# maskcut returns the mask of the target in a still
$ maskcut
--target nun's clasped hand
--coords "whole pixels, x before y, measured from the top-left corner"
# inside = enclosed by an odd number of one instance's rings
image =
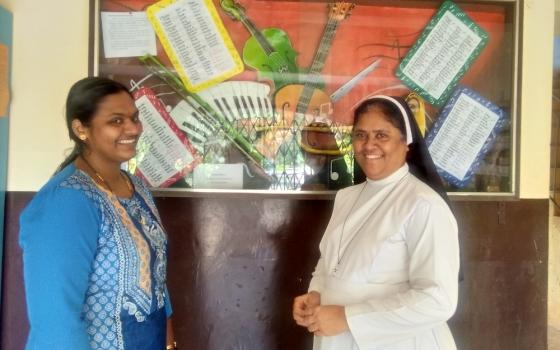
[[[296,297],[294,301],[293,312],[293,316],[297,324],[307,328],[309,332],[313,333],[318,336],[333,336],[349,330],[343,306],[331,305],[320,305],[320,294],[313,291],[312,292]]]
[[[311,291],[311,292],[298,296],[294,299],[293,308],[293,317],[297,324],[306,328],[308,323],[308,318],[313,315],[313,309],[320,305],[320,294],[315,291]]]

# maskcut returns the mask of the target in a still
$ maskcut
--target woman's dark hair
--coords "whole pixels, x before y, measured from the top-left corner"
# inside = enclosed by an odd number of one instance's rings
[[[66,102],[66,124],[70,138],[75,144],[73,150],[59,166],[55,172],[58,172],[74,161],[85,149],[85,143],[74,134],[72,127],[72,121],[77,118],[83,125],[88,126],[96,112],[99,105],[106,96],[122,92],[126,92],[132,97],[129,91],[123,84],[107,78],[97,77],[90,77],[79,80],[71,87],[68,94]]]

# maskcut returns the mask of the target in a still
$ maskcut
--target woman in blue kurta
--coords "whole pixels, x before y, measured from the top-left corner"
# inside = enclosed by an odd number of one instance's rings
[[[86,78],[74,84],[69,93],[66,108],[66,118],[70,137],[75,143],[74,150],[44,187],[39,191],[20,217],[20,244],[23,250],[25,291],[30,325],[27,349],[171,349],[175,348],[170,320],[171,308],[166,286],[167,239],[150,193],[138,178],[126,174],[120,170],[120,164],[135,156],[135,147],[142,130],[134,100],[124,86],[111,80],[102,78]]]

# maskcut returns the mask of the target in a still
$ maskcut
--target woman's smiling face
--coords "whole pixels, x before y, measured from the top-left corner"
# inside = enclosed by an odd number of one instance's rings
[[[86,143],[89,152],[98,159],[119,164],[128,160],[135,156],[136,152],[136,145],[143,129],[133,100],[127,92],[120,92],[119,93],[108,95],[99,103],[96,111],[88,125],[84,127],[87,136]]]
[[[401,167],[405,162],[408,149],[404,137],[400,131],[390,122],[389,117],[385,116],[381,110],[377,108],[373,108],[360,115],[353,129],[353,147],[356,160],[368,178],[374,180],[380,180],[390,175]]]

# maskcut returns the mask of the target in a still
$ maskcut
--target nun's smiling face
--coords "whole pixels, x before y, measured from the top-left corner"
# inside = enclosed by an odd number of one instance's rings
[[[382,179],[390,175],[401,167],[405,162],[408,149],[403,135],[378,108],[373,108],[360,116],[353,130],[353,145],[356,160],[365,174],[369,179],[378,180]]]

